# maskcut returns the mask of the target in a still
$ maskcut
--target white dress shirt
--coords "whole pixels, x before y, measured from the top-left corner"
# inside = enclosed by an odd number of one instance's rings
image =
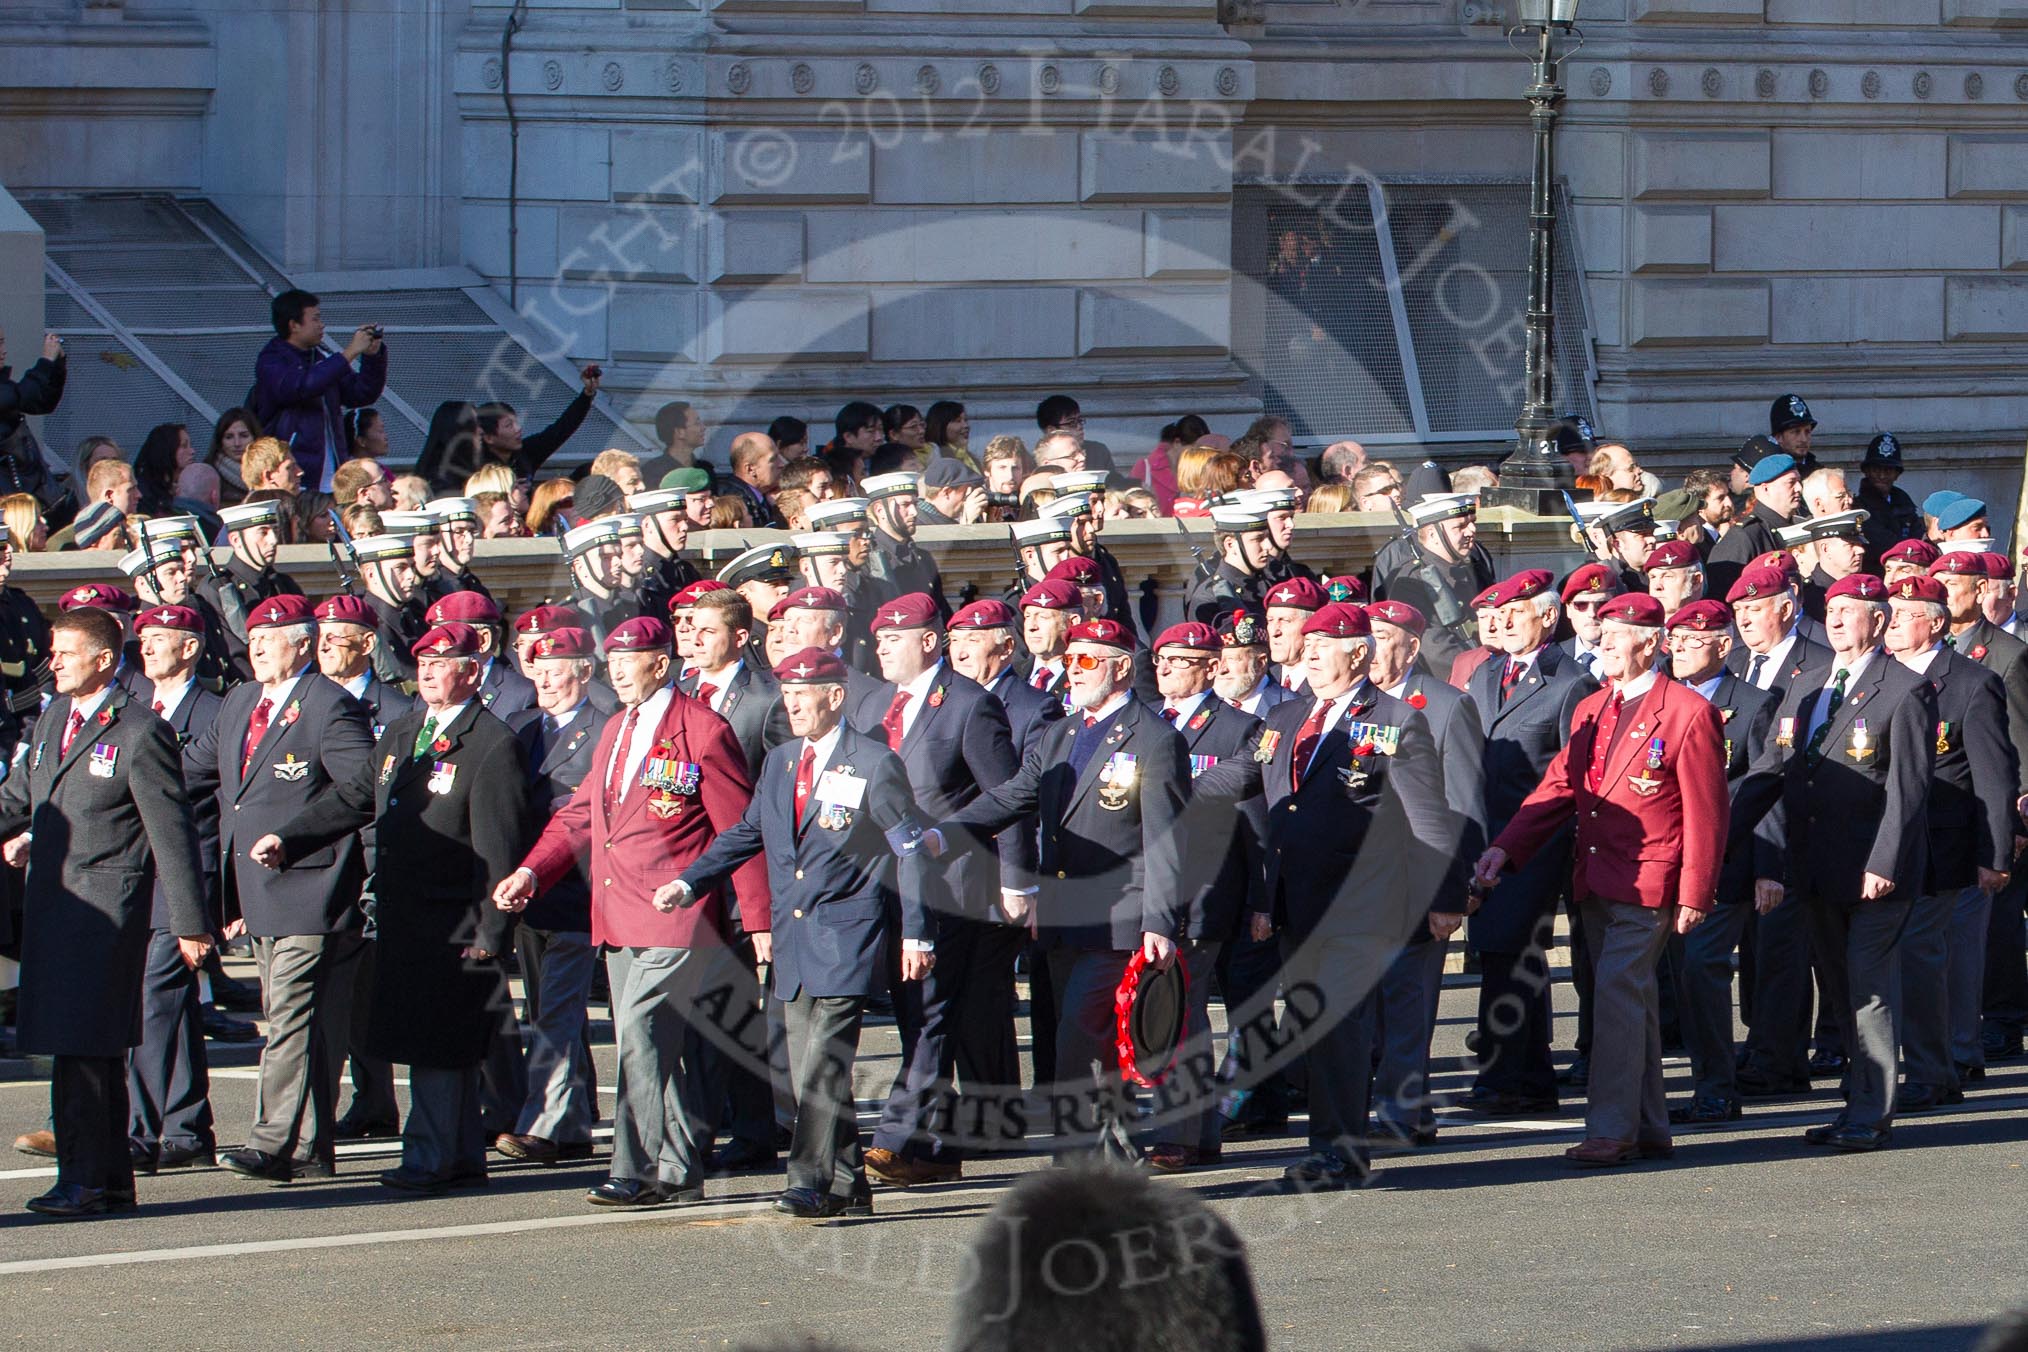
[[[940,661],[928,668],[910,681],[899,686],[897,693],[906,693],[909,697],[903,706],[901,713],[902,737],[906,737],[913,726],[928,697],[931,690],[944,671],[946,665]]]
[[[1318,706],[1324,706],[1328,711],[1325,715],[1317,744],[1312,749],[1310,758],[1299,770],[1307,776],[1310,764],[1324,746],[1324,734],[1328,734],[1343,718],[1347,709],[1370,683],[1363,678],[1351,687],[1329,701],[1317,699],[1305,721],[1315,716]]]
[[[1860,674],[1864,671],[1878,650],[1869,650],[1848,663],[1834,660],[1818,697],[1812,704],[1812,710],[1804,734],[1805,745],[1814,738],[1818,728],[1828,719],[1830,700],[1838,672],[1843,671],[1847,674],[1844,699],[1849,700]]]
[[[173,717],[194,687],[194,682],[186,678],[182,683],[172,687],[159,682],[155,686],[152,702],[160,705],[160,716],[166,719]]]
[[[1172,724],[1180,728],[1187,724],[1196,714],[1207,700],[1216,698],[1209,688],[1196,694],[1165,702],[1165,708],[1177,710]]]
[[[642,766],[654,743],[657,729],[673,698],[673,688],[666,683],[637,707],[630,735],[615,746],[613,755],[619,757],[623,771],[620,783],[620,798],[623,802],[638,778]],[[609,758],[604,767],[600,785],[610,782],[613,761]],[[623,721],[627,716],[626,710],[615,716]]]
[[[743,660],[735,660],[724,668],[711,672],[697,671],[696,683],[692,688],[703,685],[713,686],[713,691],[707,703],[714,712],[720,712],[731,688],[744,664]]]

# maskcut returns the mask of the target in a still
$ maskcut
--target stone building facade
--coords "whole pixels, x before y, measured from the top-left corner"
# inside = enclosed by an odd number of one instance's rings
[[[0,44],[19,56],[0,99],[0,182],[17,193],[147,188],[210,196],[286,271],[321,274],[467,266],[506,292],[563,356],[598,358],[639,410],[681,393],[725,420],[958,393],[981,432],[1020,427],[1039,393],[1065,389],[1086,403],[1095,434],[1138,452],[1156,424],[1193,408],[1234,432],[1266,399],[1298,402],[1307,433],[1495,455],[1518,372],[1526,60],[1508,44],[1511,0],[529,0],[510,41],[507,7],[397,0],[367,10],[333,0],[224,0],[199,12],[173,0],[52,0],[0,12]],[[1764,427],[1775,394],[1803,392],[1836,459],[1890,429],[1908,446],[1915,489],[1946,472],[2013,506],[2028,412],[2028,12],[2018,0],[1586,0],[1558,145],[1573,266],[1560,291],[1562,399],[1659,462],[1707,460]],[[1328,273],[1339,292],[1321,323],[1298,293]]]

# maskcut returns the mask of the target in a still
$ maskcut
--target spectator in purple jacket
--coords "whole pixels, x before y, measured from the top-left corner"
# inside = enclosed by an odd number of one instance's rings
[[[293,288],[274,297],[270,313],[277,336],[264,347],[257,360],[251,407],[267,434],[288,444],[308,483],[328,491],[330,475],[344,458],[345,436],[341,420],[345,409],[371,404],[378,399],[386,383],[387,351],[376,324],[361,325],[339,355],[318,355],[325,331],[317,296]]]

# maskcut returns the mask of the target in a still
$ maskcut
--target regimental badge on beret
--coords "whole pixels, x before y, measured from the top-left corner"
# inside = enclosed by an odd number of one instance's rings
[[[423,650],[425,655],[442,656],[453,652],[457,646],[449,636],[441,636],[434,644],[426,646]]]
[[[786,568],[789,564],[784,550],[776,549],[769,556],[770,566],[776,568]]]
[[[1255,623],[1251,616],[1241,612],[1232,625],[1233,642],[1240,646],[1251,646],[1255,641]]]

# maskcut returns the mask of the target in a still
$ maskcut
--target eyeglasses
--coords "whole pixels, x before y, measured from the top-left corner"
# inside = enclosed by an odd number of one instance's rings
[[[1154,663],[1157,668],[1170,668],[1177,667],[1188,668],[1204,665],[1212,660],[1209,654],[1172,655],[1159,654],[1154,657]]]
[[[1108,662],[1118,659],[1097,656],[1089,653],[1066,654],[1065,661],[1066,668],[1087,672],[1095,671]]]

